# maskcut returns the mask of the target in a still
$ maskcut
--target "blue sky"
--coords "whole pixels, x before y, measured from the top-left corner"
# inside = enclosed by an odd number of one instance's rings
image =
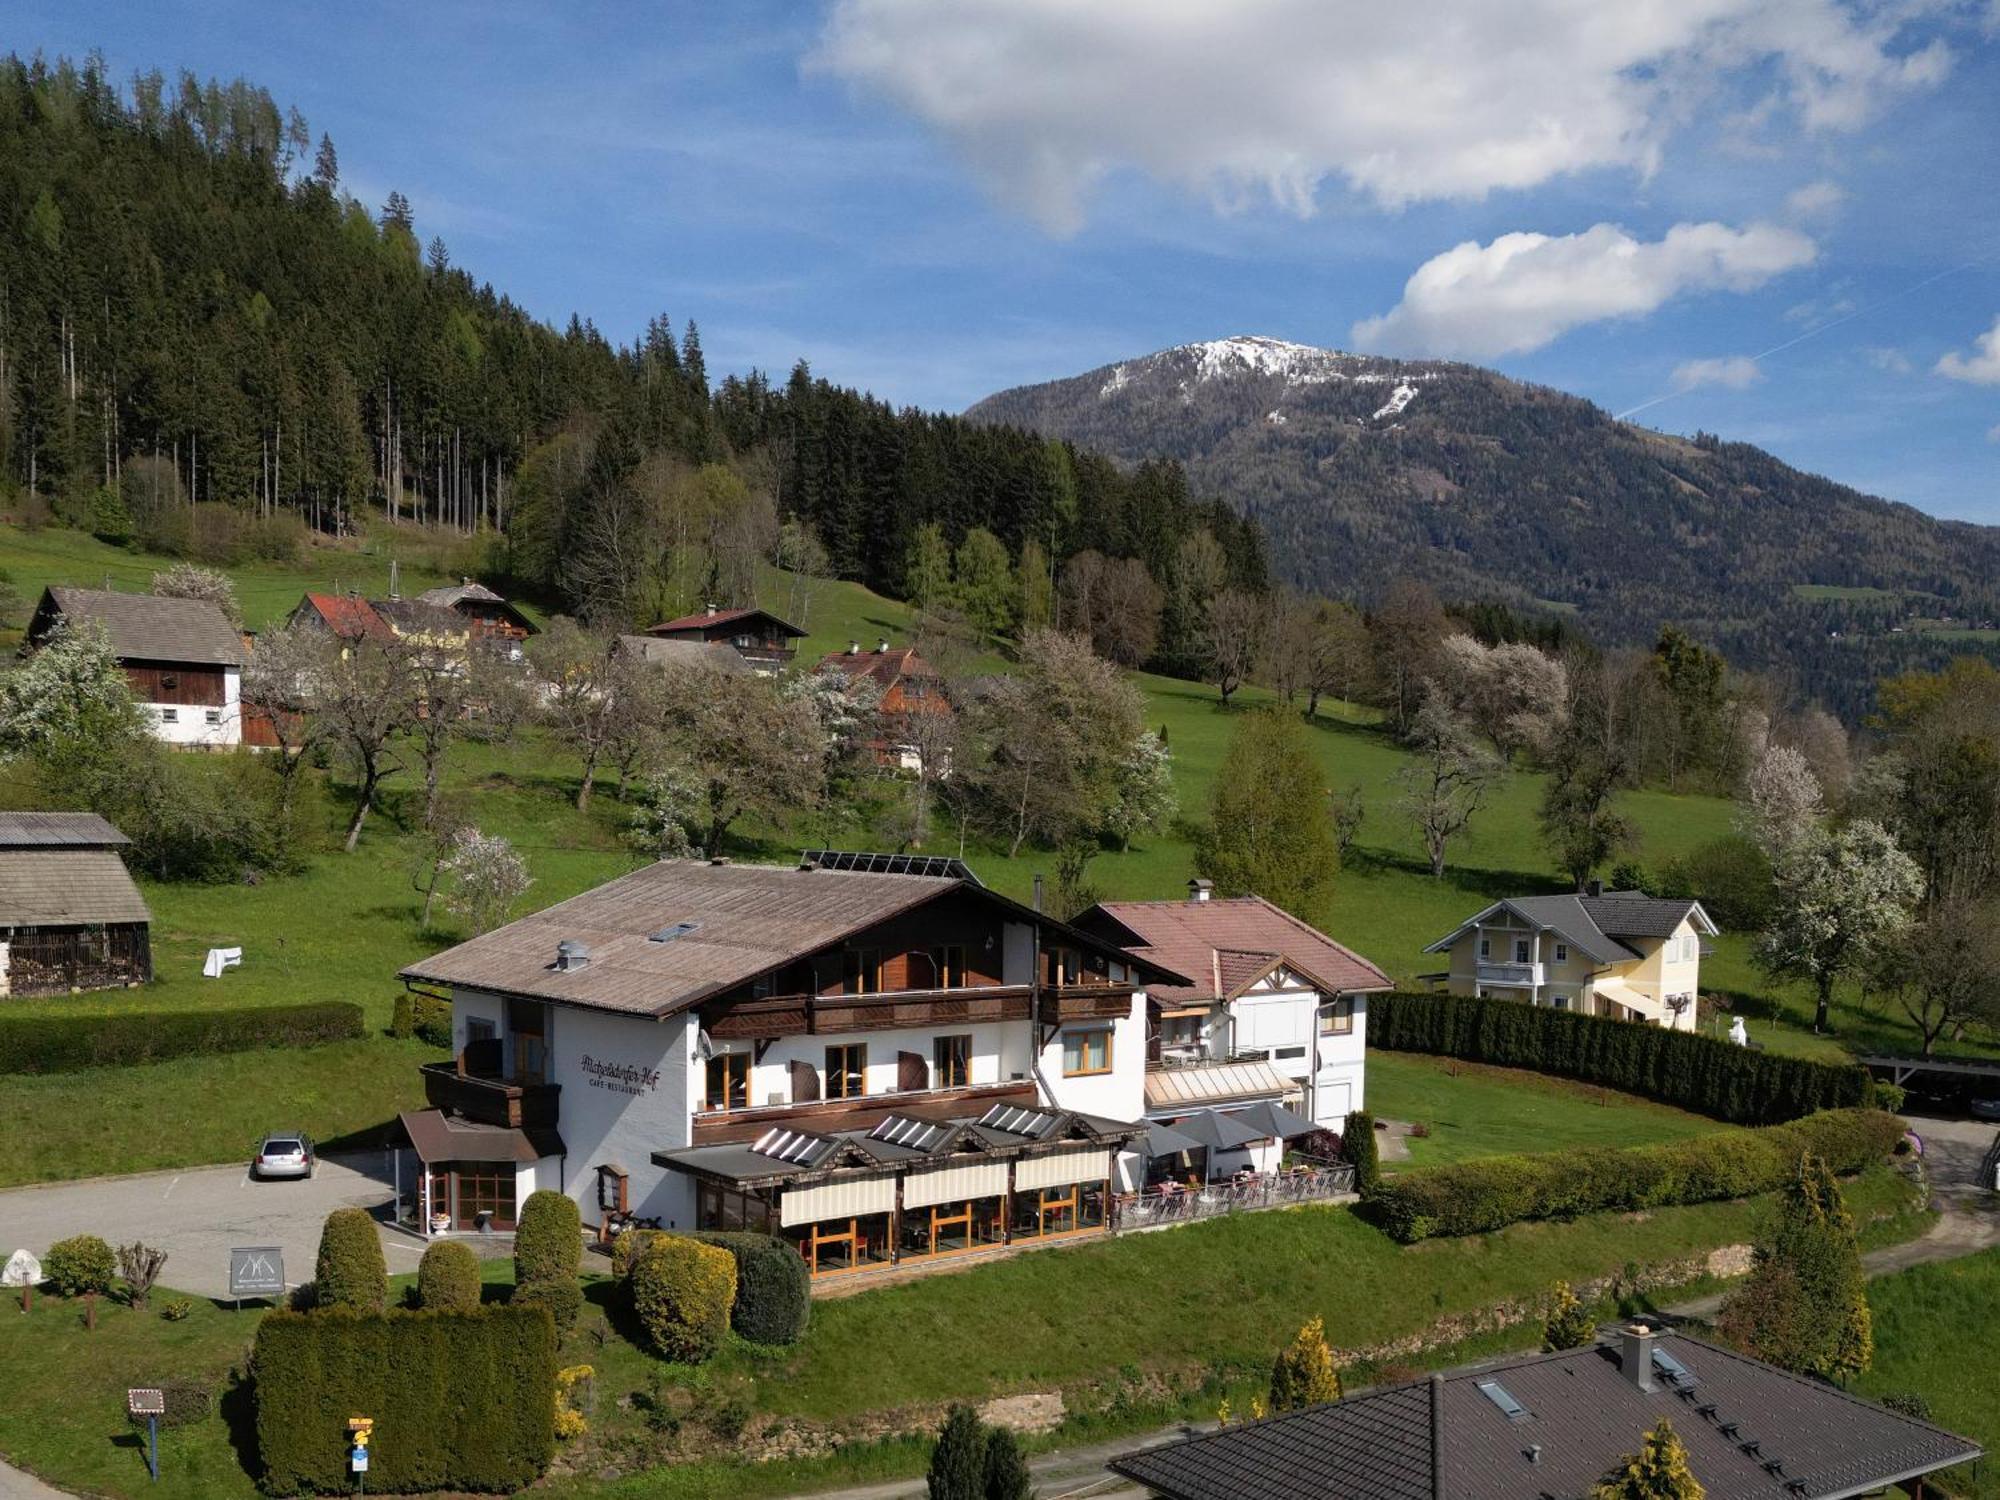
[[[1506,4],[1391,8],[1302,0],[834,0],[814,4],[290,7],[12,0],[4,33],[13,50],[105,54],[115,76],[147,65],[255,79],[335,139],[345,186],[373,205],[398,188],[458,261],[552,321],[578,311],[621,340],[657,311],[699,320],[712,371],[793,363],[899,402],[955,409],[1008,384],[1060,376],[1175,343],[1239,333],[1475,359],[1677,432],[1702,428],[1764,445],[1791,462],[1940,514],[2000,523],[2000,0],[1511,0]]]

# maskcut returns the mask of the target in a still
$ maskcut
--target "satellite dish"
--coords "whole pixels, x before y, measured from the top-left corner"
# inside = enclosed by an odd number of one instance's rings
[[[716,1054],[711,1037],[705,1029],[698,1028],[696,1046],[696,1051],[699,1058],[705,1062],[709,1060]]]

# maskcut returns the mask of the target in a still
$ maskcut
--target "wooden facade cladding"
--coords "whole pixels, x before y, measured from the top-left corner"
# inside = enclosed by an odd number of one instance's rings
[[[454,1062],[421,1064],[427,1103],[433,1108],[484,1124],[515,1128],[557,1127],[559,1120],[560,1085],[520,1084],[462,1073]]]
[[[704,1010],[704,1027],[717,1039],[763,1038],[891,1029],[911,1029],[989,1021],[1027,1020],[1032,1014],[1032,987],[990,985],[948,991],[911,991],[870,995],[806,994],[764,997]]]
[[[226,701],[224,668],[216,666],[134,661],[122,663],[133,696],[141,702],[198,707],[223,707]]]
[[[940,1120],[984,1113],[990,1107],[1001,1104],[1035,1107],[1038,1098],[1033,1080],[1016,1080],[957,1089],[875,1095],[750,1109],[697,1113],[692,1122],[692,1146],[753,1142],[770,1129],[780,1127],[824,1133],[868,1129],[893,1113]]]

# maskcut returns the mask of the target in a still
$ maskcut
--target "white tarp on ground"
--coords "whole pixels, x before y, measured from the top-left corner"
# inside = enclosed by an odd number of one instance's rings
[[[239,946],[226,948],[212,948],[208,950],[203,967],[204,977],[219,978],[226,969],[238,966],[242,963],[243,949]]]

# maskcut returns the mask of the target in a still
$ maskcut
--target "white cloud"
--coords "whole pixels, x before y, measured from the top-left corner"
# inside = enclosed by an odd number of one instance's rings
[[[1854,6],[1836,0],[1524,0],[1508,5],[1330,5],[1321,0],[970,0],[837,0],[806,67],[881,95],[950,140],[997,193],[1057,231],[1079,227],[1092,186],[1123,168],[1235,202],[1259,193],[1303,215],[1329,177],[1386,206],[1533,187],[1559,175],[1606,167],[1650,172],[1672,130],[1721,98],[1762,103],[1761,120],[1827,130],[1855,128],[1895,94],[1935,84],[1952,59],[1941,43],[1904,51],[1909,6]]]
[[[1747,356],[1728,356],[1696,359],[1683,362],[1673,371],[1672,382],[1677,391],[1688,391],[1706,386],[1718,386],[1741,391],[1763,379],[1762,369],[1754,358]]]
[[[1891,347],[1871,346],[1863,351],[1870,363],[1877,369],[1889,374],[1906,375],[1913,371],[1912,362],[1902,350]]]
[[[1809,221],[1831,218],[1842,207],[1849,195],[1845,188],[1830,180],[1819,180],[1805,185],[1790,193],[1785,202],[1786,214],[1794,220]]]
[[[1972,353],[1968,356],[1955,351],[1948,352],[1936,363],[1935,372],[1952,379],[1980,384],[2000,384],[2000,317],[1996,317],[1993,327],[1975,340]]]
[[[1536,233],[1507,233],[1484,247],[1470,240],[1425,262],[1407,281],[1401,302],[1386,314],[1355,324],[1353,338],[1357,348],[1443,356],[1489,357],[1538,349],[1574,327],[1601,319],[1644,316],[1679,294],[1714,290],[1749,291],[1816,258],[1815,242],[1794,230],[1756,223],[1739,230],[1717,222],[1676,224],[1659,242],[1641,242],[1616,225],[1604,223],[1578,234],[1554,237]]]
[[[1993,427],[1988,429],[1986,436],[1988,441],[1993,443],[2000,444],[2000,424],[1997,424]]]

